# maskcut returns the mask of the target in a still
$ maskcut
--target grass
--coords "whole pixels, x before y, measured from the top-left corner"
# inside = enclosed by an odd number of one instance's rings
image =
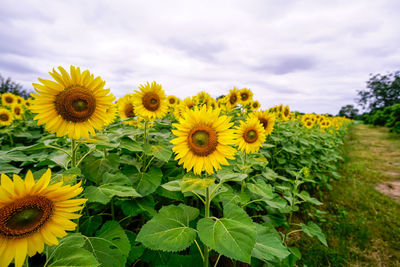
[[[306,237],[302,238],[297,244],[302,250],[303,257],[299,265],[314,266],[400,266],[400,203],[376,190],[375,187],[381,183],[387,181],[400,180],[400,136],[390,133],[387,128],[378,128],[361,124],[351,126],[349,137],[344,146],[344,155],[345,161],[342,167],[340,179],[332,183],[332,191],[325,192],[322,209],[329,213],[324,216],[325,222],[320,223],[328,241],[329,247],[325,247],[317,241]]]

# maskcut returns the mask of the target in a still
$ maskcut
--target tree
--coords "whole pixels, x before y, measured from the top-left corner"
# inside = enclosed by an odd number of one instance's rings
[[[400,103],[400,71],[399,71],[385,75],[378,74],[372,75],[367,82],[367,89],[358,91],[359,98],[357,101],[364,109],[366,108],[372,111],[390,106],[395,104]]]
[[[343,106],[340,110],[338,114],[338,116],[344,116],[351,119],[356,119],[358,115],[358,111],[360,111],[352,105],[348,104],[350,105]]]
[[[23,86],[13,81],[9,78],[6,79],[0,75],[0,94],[7,93],[11,93],[24,97],[25,99],[29,97],[29,93],[21,87]]]

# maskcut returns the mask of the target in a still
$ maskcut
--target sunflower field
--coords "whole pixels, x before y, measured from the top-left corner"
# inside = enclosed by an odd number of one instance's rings
[[[342,117],[333,117],[325,115],[292,113],[288,106],[279,105],[263,110],[249,89],[233,88],[217,99],[203,91],[194,96],[183,99],[171,95],[167,96],[161,85],[155,82],[140,85],[137,90],[117,100],[105,86],[105,81],[87,71],[71,65],[69,72],[61,67],[49,73],[51,77],[39,78],[39,83],[33,83],[36,92],[27,100],[9,93],[1,95],[0,120],[0,170],[1,174],[0,195],[0,266],[204,266],[295,266],[301,256],[301,248],[296,247],[296,241],[306,236],[318,239],[324,245],[328,245],[324,234],[318,224],[323,213],[320,208],[323,190],[331,188],[330,182],[339,177],[340,152],[350,121]]]

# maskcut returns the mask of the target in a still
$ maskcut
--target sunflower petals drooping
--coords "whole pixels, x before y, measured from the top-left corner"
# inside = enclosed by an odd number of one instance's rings
[[[26,255],[31,256],[37,253],[42,253],[44,248],[44,244],[50,245],[58,245],[58,239],[67,235],[66,231],[71,231],[75,229],[76,224],[70,220],[80,218],[80,215],[73,212],[81,210],[87,199],[71,199],[81,193],[83,189],[80,183],[73,186],[63,186],[62,182],[51,185],[49,185],[51,178],[51,172],[49,168],[37,182],[35,182],[31,170],[26,174],[24,181],[19,175],[14,175],[12,180],[4,174],[1,175],[0,194],[0,266],[8,266],[14,258],[15,267],[21,267],[25,261]]]
[[[180,122],[172,125],[178,129],[171,131],[178,137],[170,141],[174,145],[173,150],[176,154],[175,160],[179,159],[179,164],[183,163],[183,167],[188,171],[193,170],[195,174],[201,174],[202,171],[206,171],[210,175],[216,170],[222,169],[220,165],[228,165],[226,158],[230,159],[234,159],[234,155],[237,151],[229,145],[233,145],[233,130],[229,128],[233,125],[228,116],[219,116],[221,110],[217,109],[213,110],[204,106],[201,108],[194,108],[194,110],[189,110],[185,113],[184,118],[179,121]]]
[[[105,82],[100,77],[96,77],[87,70],[81,72],[79,67],[70,66],[70,75],[63,67],[58,67],[60,74],[54,70],[50,74],[56,82],[38,78],[42,84],[32,83],[38,94],[31,94],[34,98],[31,111],[39,114],[33,119],[38,120],[38,125],[44,124],[47,131],[54,133],[59,137],[66,135],[74,139],[89,138],[89,134],[95,135],[94,129],[100,130],[105,124],[107,111],[111,106],[115,98],[112,94],[109,94],[110,89],[104,89]]]
[[[144,118],[151,121],[157,118],[163,118],[168,111],[168,105],[166,99],[167,98],[163,90],[161,85],[154,82],[150,85],[148,82],[144,85],[139,86],[140,91],[135,91],[135,94],[133,96],[133,102],[135,109],[135,113]]]
[[[256,117],[250,117],[245,121],[240,121],[240,126],[237,126],[235,130],[235,145],[237,145],[239,149],[247,154],[257,152],[262,145],[265,141],[266,137],[265,131],[262,125]]]

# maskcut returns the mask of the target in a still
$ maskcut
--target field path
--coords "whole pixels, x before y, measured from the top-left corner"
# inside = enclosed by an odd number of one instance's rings
[[[380,127],[374,127],[362,124],[353,124],[350,129],[348,138],[345,142],[343,154],[345,162],[341,166],[341,178],[332,183],[333,190],[324,192],[323,199],[324,205],[322,209],[328,212],[322,227],[327,237],[329,248],[324,247],[316,242],[305,240],[302,245],[305,255],[302,261],[309,266],[400,266],[400,136],[389,132],[388,128]]]

